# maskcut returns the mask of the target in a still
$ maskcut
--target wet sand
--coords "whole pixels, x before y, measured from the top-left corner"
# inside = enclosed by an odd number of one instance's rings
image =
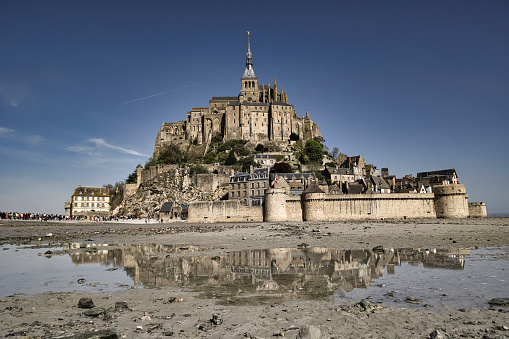
[[[321,332],[322,338],[428,338],[433,331],[438,330],[444,338],[473,337],[500,338],[509,337],[509,314],[487,304],[486,308],[461,310],[449,308],[434,310],[415,308],[396,308],[389,305],[369,305],[367,309],[355,304],[347,304],[336,301],[290,300],[253,306],[221,305],[214,299],[204,299],[200,294],[180,288],[167,287],[156,289],[131,289],[109,294],[61,293],[44,293],[32,297],[12,296],[0,299],[0,337],[49,338],[64,337],[96,330],[110,330],[125,338],[160,338],[165,337],[188,338],[269,338],[276,334],[295,339],[300,330],[308,326]],[[302,245],[351,249],[372,248],[379,245],[388,248],[464,248],[509,246],[509,218],[489,218],[488,219],[371,221],[356,222],[208,224],[109,223],[0,221],[0,244],[40,244],[89,241],[113,244],[181,244],[207,247],[211,255],[235,250],[292,247]],[[91,297],[96,307],[104,308],[106,312],[96,317],[85,316],[83,309],[77,307],[80,297]],[[223,324],[215,325],[210,322],[212,314],[221,314]],[[128,310],[115,310],[115,302],[127,301]]]

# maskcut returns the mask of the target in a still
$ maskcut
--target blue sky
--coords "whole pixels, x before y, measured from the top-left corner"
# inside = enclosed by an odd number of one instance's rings
[[[152,154],[156,135],[162,123],[183,120],[191,107],[207,106],[211,96],[236,96],[240,90],[240,79],[245,68],[246,30],[250,30],[254,69],[261,85],[276,82],[286,90],[299,116],[308,113],[318,125],[327,145],[351,156],[360,154],[379,168],[386,167],[398,177],[423,171],[456,168],[460,182],[466,185],[470,201],[486,201],[489,213],[509,212],[509,200],[504,176],[509,165],[509,117],[509,1],[262,1],[254,2],[226,1],[20,1],[2,0],[0,6],[0,210],[64,213],[64,205],[78,185],[99,186],[124,180],[139,163],[144,164]]]

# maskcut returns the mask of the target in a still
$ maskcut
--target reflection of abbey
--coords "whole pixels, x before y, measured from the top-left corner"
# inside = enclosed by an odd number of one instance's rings
[[[380,252],[364,249],[334,249],[314,247],[306,248],[281,248],[232,251],[222,256],[190,255],[199,252],[199,248],[186,245],[124,245],[113,250],[110,246],[100,247],[96,253],[79,252],[80,244],[72,244],[68,247],[78,249],[69,254],[75,265],[93,263],[122,267],[135,283],[150,287],[176,286],[190,288],[207,293],[207,297],[227,298],[230,303],[234,300],[239,303],[251,294],[259,297],[272,296],[273,300],[286,300],[293,297],[328,300],[329,296],[339,291],[349,292],[356,288],[367,288],[372,284],[372,280],[380,278],[384,273],[393,274],[403,262],[420,263],[425,267],[455,270],[464,270],[463,254],[468,254],[470,250],[456,250],[449,252],[442,250],[396,249]]]
[[[187,120],[169,123],[163,123],[158,133],[155,144],[154,158],[156,158],[160,150],[170,144],[188,145],[191,140],[198,144],[209,143],[212,137],[220,132],[224,141],[235,139],[248,140],[252,142],[261,142],[272,141],[278,143],[287,143],[292,133],[299,136],[300,140],[309,140],[320,136],[318,126],[309,117],[307,111],[305,117],[298,117],[293,106],[289,101],[286,91],[278,89],[275,79],[273,86],[259,84],[253,69],[252,56],[248,39],[248,47],[246,61],[246,68],[241,79],[241,89],[238,96],[212,97],[208,107],[194,107],[187,114]]]

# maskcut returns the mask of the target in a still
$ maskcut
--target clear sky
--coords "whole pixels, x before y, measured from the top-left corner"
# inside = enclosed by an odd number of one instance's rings
[[[349,156],[360,155],[379,168],[386,167],[397,177],[422,171],[455,168],[472,201],[487,201],[489,214],[509,212],[506,172],[509,167],[509,1],[165,1],[47,1],[1,0],[0,10],[0,211],[64,213],[64,205],[78,185],[99,186],[124,180],[139,163],[144,164],[152,154],[156,135],[162,123],[184,120],[191,107],[207,106],[211,96],[235,96],[239,93],[247,46],[247,30],[251,31],[253,66],[260,84],[276,83],[285,89],[299,116],[308,110],[330,149],[337,147]]]

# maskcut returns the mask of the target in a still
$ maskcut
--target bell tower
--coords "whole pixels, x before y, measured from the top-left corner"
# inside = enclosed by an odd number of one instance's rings
[[[250,41],[249,37],[250,33],[248,30],[248,47],[246,55],[246,68],[243,75],[241,79],[241,91],[239,97],[239,102],[259,102],[259,97],[258,80],[254,72],[252,65],[252,54],[250,50]]]

